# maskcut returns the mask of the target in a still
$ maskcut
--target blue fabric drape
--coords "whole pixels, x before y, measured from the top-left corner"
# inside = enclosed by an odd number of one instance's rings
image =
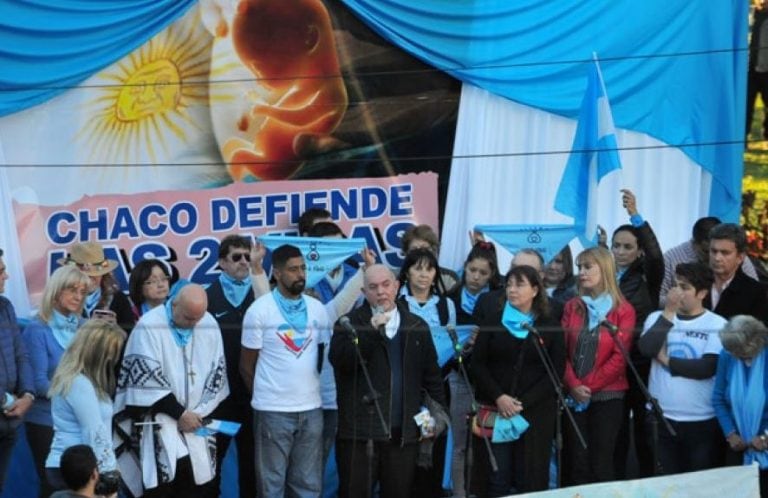
[[[459,79],[521,103],[575,119],[585,90],[585,77],[594,51],[599,56],[616,126],[646,133],[668,144],[675,145],[714,176],[709,213],[731,221],[738,221],[741,190],[746,75],[748,0],[695,2],[687,0],[595,0],[587,2],[543,2],[539,0],[343,0],[358,16],[383,37],[421,59]]]
[[[741,187],[747,47],[748,0],[696,2],[688,0],[596,0],[588,2],[542,2],[538,0],[343,0],[361,19],[382,36],[421,59],[459,79],[521,103],[575,119],[584,92],[586,69],[594,51],[599,55],[616,122],[619,127],[646,133],[668,144],[675,145],[714,176],[709,212],[731,222],[738,220]],[[186,12],[195,0],[0,0],[0,117],[27,108],[67,90],[134,49]]]
[[[0,0],[0,103],[0,116],[11,114],[48,100],[80,83],[97,72],[140,46],[185,13],[197,0]]]

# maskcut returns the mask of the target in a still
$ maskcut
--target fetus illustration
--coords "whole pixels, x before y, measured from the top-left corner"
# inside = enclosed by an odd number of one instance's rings
[[[221,147],[231,178],[240,180],[250,175],[263,181],[290,178],[309,156],[341,146],[331,135],[344,117],[348,102],[346,89],[340,72],[330,17],[321,0],[240,0],[235,7],[230,27],[219,25],[216,29],[218,35],[230,36],[235,53],[244,66],[255,78],[258,91],[248,92],[249,110],[232,118],[240,135],[229,138]]]

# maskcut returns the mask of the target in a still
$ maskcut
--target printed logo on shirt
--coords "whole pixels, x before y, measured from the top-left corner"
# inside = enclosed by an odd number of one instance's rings
[[[277,328],[277,335],[284,344],[287,350],[294,354],[298,359],[312,342],[311,330],[308,326],[303,333],[298,332],[289,325],[284,323]]]
[[[698,357],[697,351],[689,344],[684,343],[680,342],[672,342],[667,345],[667,353],[670,358],[693,359],[697,359]]]

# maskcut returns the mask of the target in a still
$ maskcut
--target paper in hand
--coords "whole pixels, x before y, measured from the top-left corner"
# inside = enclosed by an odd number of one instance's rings
[[[212,419],[209,423],[204,426],[197,429],[194,433],[201,436],[207,436],[219,433],[231,436],[236,435],[242,424],[235,422],[222,420]]]

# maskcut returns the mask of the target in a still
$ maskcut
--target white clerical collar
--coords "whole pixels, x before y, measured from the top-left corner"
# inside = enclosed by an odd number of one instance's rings
[[[388,339],[392,339],[396,335],[400,325],[400,314],[396,305],[393,310],[389,314],[389,319],[385,326],[385,333]]]

